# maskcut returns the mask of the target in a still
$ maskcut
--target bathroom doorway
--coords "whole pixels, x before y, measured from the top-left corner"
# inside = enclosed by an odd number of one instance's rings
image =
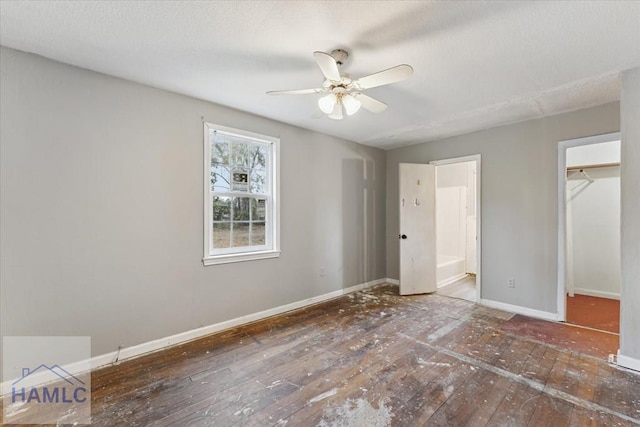
[[[432,162],[436,167],[436,209],[437,293],[443,295],[475,302],[480,301],[479,262],[480,241],[479,237],[480,211],[479,185],[480,171],[480,155]]]

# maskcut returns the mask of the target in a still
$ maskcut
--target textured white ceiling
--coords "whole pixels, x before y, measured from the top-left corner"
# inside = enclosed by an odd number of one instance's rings
[[[215,1],[4,1],[0,1],[0,44],[78,66],[203,99],[306,128],[374,146],[386,148],[417,143],[613,101],[619,99],[619,71],[640,66],[640,1]],[[342,70],[359,77],[403,63],[411,64],[416,72],[410,80],[366,91],[391,107],[379,116],[364,110],[341,121],[314,118],[317,95],[268,97],[265,91],[318,87],[323,79],[311,53],[317,50],[328,52],[340,46],[352,54]]]

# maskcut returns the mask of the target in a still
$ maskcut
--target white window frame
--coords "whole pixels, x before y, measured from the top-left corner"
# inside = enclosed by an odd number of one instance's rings
[[[204,122],[204,239],[204,253],[203,262],[205,266],[228,263],[280,257],[280,219],[279,184],[280,180],[279,161],[280,155],[279,148],[280,142],[279,138],[272,137],[206,122]],[[271,190],[266,196],[271,199],[270,208],[265,217],[265,243],[264,248],[256,246],[222,249],[214,249],[212,240],[213,208],[212,204],[214,192],[211,191],[211,146],[209,136],[211,131],[215,131],[266,145],[270,148],[267,164],[267,187]],[[228,196],[246,196],[251,194],[229,191]]]

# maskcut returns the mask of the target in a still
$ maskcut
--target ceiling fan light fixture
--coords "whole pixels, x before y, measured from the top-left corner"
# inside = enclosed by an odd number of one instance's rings
[[[268,95],[284,95],[321,94],[317,101],[319,110],[333,120],[343,120],[344,114],[351,116],[357,113],[360,108],[376,113],[382,113],[388,106],[384,103],[362,93],[361,91],[398,82],[409,78],[413,73],[413,69],[410,65],[402,64],[357,79],[345,73],[341,73],[339,68],[349,56],[348,51],[337,49],[328,54],[317,50],[313,55],[324,77],[321,87],[306,89],[275,91],[268,91]]]
[[[336,120],[343,120],[342,104],[338,102],[339,103],[336,103],[332,112],[327,116],[330,118]]]
[[[327,95],[322,97],[318,101],[318,105],[321,111],[326,114],[332,114],[337,104],[336,96],[332,93]]]
[[[354,114],[359,110],[361,106],[361,102],[354,97],[354,96],[347,94],[342,99],[342,103],[344,106],[346,114],[350,116]]]

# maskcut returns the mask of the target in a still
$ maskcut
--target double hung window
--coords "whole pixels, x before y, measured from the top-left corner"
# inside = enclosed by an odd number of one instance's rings
[[[203,263],[206,265],[275,257],[279,256],[278,215],[278,171],[279,139],[207,123],[205,123],[205,235]]]

